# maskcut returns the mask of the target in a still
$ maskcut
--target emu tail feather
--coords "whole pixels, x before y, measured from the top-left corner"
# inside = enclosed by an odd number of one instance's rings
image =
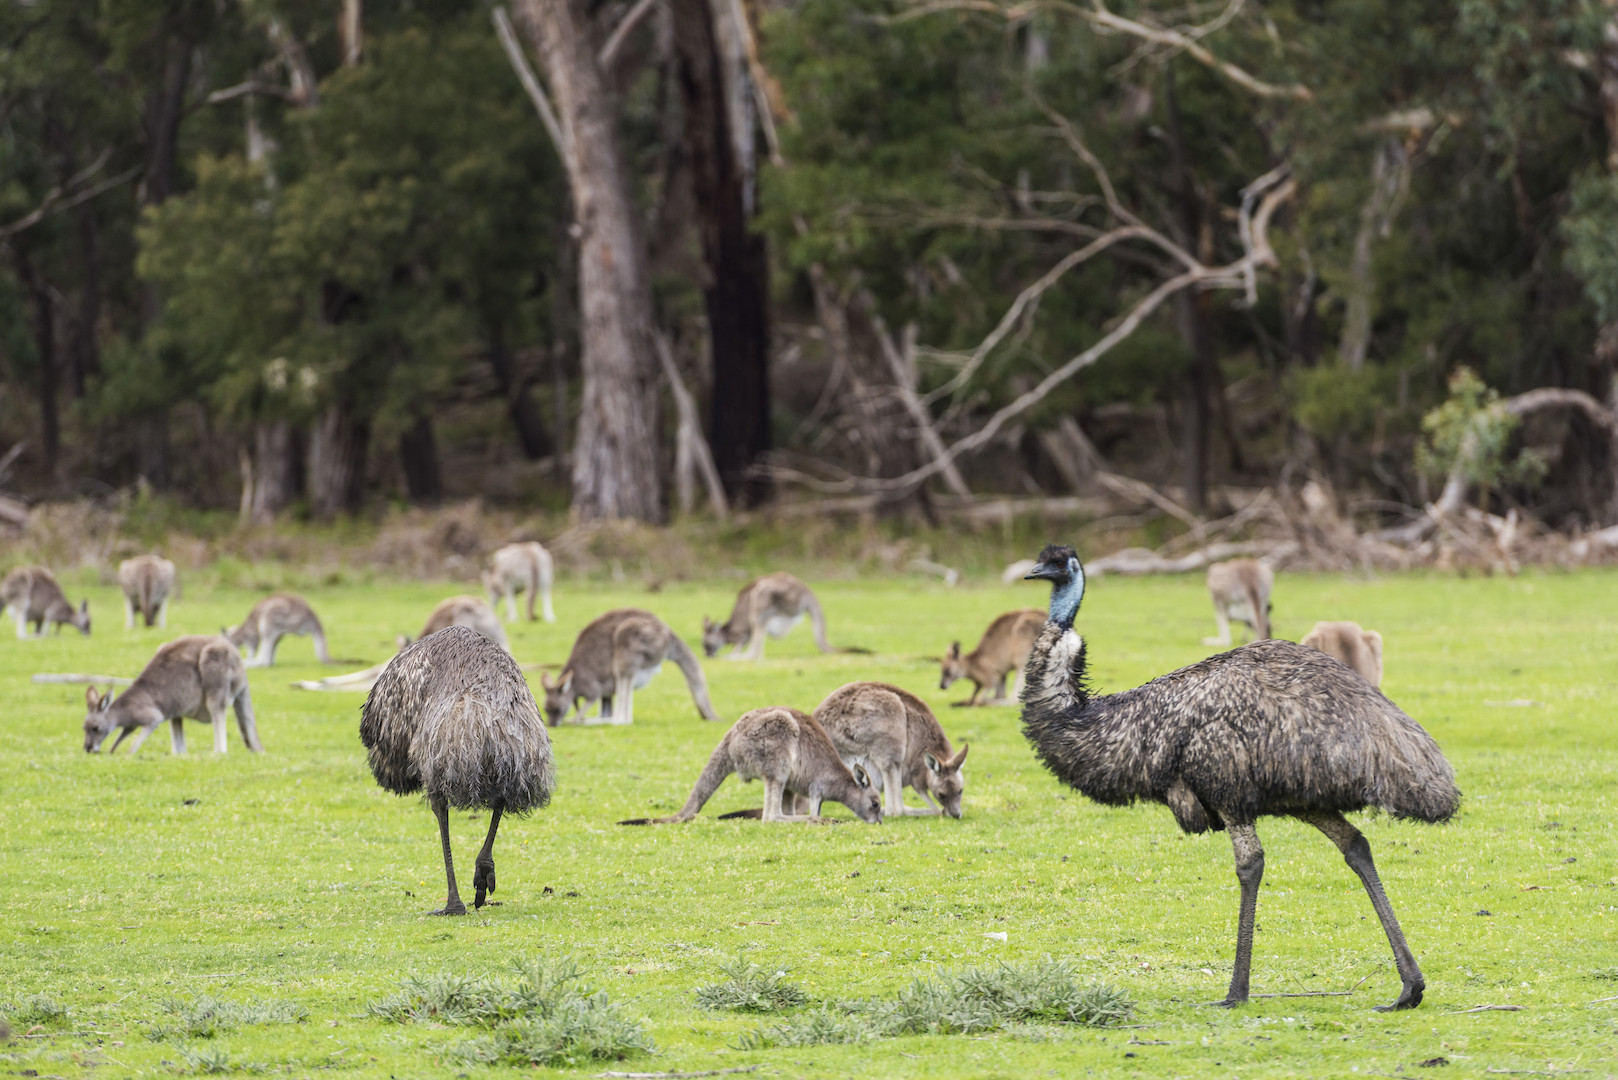
[[[813,633],[817,647],[821,653],[826,654],[834,652],[827,639],[824,614],[817,598],[811,592],[807,597],[807,609],[811,619]]]
[[[711,702],[703,669],[694,654],[682,639],[671,634],[670,644],[665,657],[673,661],[681,670],[687,682],[690,693],[702,717],[706,720],[718,722],[719,718]]]

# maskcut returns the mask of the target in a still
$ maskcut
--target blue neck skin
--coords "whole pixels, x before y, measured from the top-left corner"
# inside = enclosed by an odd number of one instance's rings
[[[1082,568],[1075,559],[1069,562],[1069,579],[1065,582],[1055,583],[1053,587],[1049,611],[1050,620],[1065,629],[1071,629],[1083,597],[1085,586],[1085,578]]]

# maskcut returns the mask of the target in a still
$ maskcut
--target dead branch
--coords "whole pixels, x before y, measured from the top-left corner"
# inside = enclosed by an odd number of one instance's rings
[[[675,400],[677,412],[676,455],[675,471],[678,503],[682,514],[689,514],[694,503],[693,472],[700,472],[707,490],[712,511],[722,521],[729,517],[728,501],[708,444],[701,432],[700,419],[695,401],[684,383],[674,362],[671,350],[663,333],[655,333],[654,342],[661,366]]]
[[[205,104],[211,105],[224,103],[243,96],[259,94],[287,99],[291,98],[291,93],[287,88],[255,79],[249,79],[241,83],[209,93],[204,100]]]
[[[610,70],[617,55],[627,37],[652,9],[659,0],[640,0],[624,15],[598,53],[598,62],[604,71]]]
[[[1131,548],[1085,563],[1085,573],[1094,575],[1113,573],[1128,575],[1183,573],[1203,568],[1212,563],[1239,557],[1259,557],[1271,562],[1278,562],[1297,552],[1298,544],[1289,541],[1279,543],[1271,542],[1215,543],[1172,560],[1148,549]]]
[[[559,155],[566,162],[565,142],[559,120],[524,53],[505,8],[497,5],[492,12],[492,17],[503,48],[513,69],[534,105]]]
[[[914,323],[905,327],[903,351],[894,341],[876,307],[875,300],[863,287],[858,294],[858,300],[872,326],[881,351],[892,374],[897,395],[916,426],[918,440],[929,456],[936,460],[944,455],[944,445],[927,410],[915,390],[914,340],[915,334]],[[940,472],[948,488],[958,496],[969,496],[971,492],[953,461],[944,464]]]
[[[135,681],[131,678],[96,674],[66,673],[37,673],[32,676],[32,681],[38,683],[69,684],[95,684],[130,685]]]
[[[752,1065],[710,1070],[693,1071],[639,1072],[608,1071],[596,1075],[603,1078],[617,1078],[617,1080],[676,1080],[676,1078],[691,1078],[755,1072],[759,1066]]]
[[[125,182],[140,172],[139,168],[122,174],[109,181],[69,196],[69,192],[85,183],[105,166],[112,153],[111,149],[106,149],[88,166],[64,182],[53,187],[32,211],[20,218],[0,228],[0,240],[7,239],[32,227],[54,212],[71,208],[118,184]]]

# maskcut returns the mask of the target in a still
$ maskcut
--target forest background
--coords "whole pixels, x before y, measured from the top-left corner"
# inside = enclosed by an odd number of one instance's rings
[[[33,0],[0,8],[0,447],[5,519],[23,526],[38,503],[159,504],[193,524],[358,518],[451,499],[581,521],[831,510],[1006,527],[1021,507],[1122,522],[1121,538],[1242,540],[1270,520],[1348,536],[1358,556],[1510,549],[1521,534],[1585,537],[1581,558],[1618,547],[1618,5],[1600,0],[1189,4],[975,0],[514,0],[511,10],[460,0]]]

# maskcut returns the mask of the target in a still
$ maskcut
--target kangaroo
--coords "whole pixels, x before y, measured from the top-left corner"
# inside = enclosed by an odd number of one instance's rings
[[[15,619],[18,639],[43,636],[44,623],[50,622],[58,634],[63,623],[72,625],[86,637],[91,633],[91,624],[87,600],[83,600],[77,610],[70,604],[53,574],[46,567],[19,567],[8,573],[0,584],[0,611],[9,607]],[[31,634],[26,630],[29,623],[33,623],[34,629]]]
[[[418,638],[425,637],[449,626],[456,625],[466,626],[508,651],[510,647],[503,628],[494,611],[482,598],[466,595],[443,599],[431,612]],[[410,643],[412,639],[401,637],[400,648]]]
[[[831,739],[843,761],[867,768],[885,795],[885,814],[890,817],[941,814],[960,819],[964,782],[961,770],[970,746],[964,742],[959,751],[952,751],[949,741],[927,704],[913,694],[889,684],[863,681],[850,683],[832,692],[815,710],[814,717]],[[908,783],[931,808],[907,808],[903,801],[903,788]]]
[[[96,752],[114,727],[122,729],[109,751],[113,752],[132,732],[136,734],[129,753],[136,753],[147,738],[164,720],[170,720],[172,751],[178,756],[187,752],[182,724],[185,717],[212,723],[214,752],[226,753],[226,709],[233,706],[243,739],[250,752],[263,752],[257,733],[243,659],[232,645],[219,636],[188,635],[162,645],[128,689],[115,698],[111,691],[102,696],[93,686],[87,689],[88,712],[84,722],[85,752]]]
[[[1349,621],[1335,622],[1316,622],[1316,624],[1300,643],[1334,657],[1359,674],[1374,686],[1379,687],[1383,672],[1383,638],[1378,632],[1364,630],[1357,623]]]
[[[1270,596],[1273,585],[1273,571],[1264,563],[1251,559],[1237,559],[1210,565],[1207,574],[1207,584],[1213,600],[1218,633],[1216,637],[1202,639],[1205,645],[1232,645],[1230,620],[1242,622],[1252,630],[1255,640],[1270,638]]]
[[[791,574],[778,572],[755,579],[740,590],[728,620],[720,625],[703,616],[703,645],[706,655],[712,659],[724,645],[734,646],[731,659],[762,659],[766,636],[780,639],[802,620],[806,613],[811,619],[816,645],[823,654],[833,651],[826,639],[824,615],[817,599],[805,584]]]
[[[761,816],[765,822],[818,822],[823,800],[840,802],[869,824],[880,824],[883,815],[879,797],[871,787],[870,777],[858,763],[850,768],[839,755],[826,731],[808,714],[786,707],[765,707],[748,711],[730,728],[708,760],[683,808],[673,816],[655,819],[632,819],[619,824],[656,824],[689,822],[732,772],[745,782],[760,778],[764,785],[764,805]],[[751,817],[755,812],[745,811],[724,817]]]
[[[551,595],[554,576],[553,560],[549,552],[538,542],[511,543],[495,551],[481,577],[491,605],[497,605],[501,597],[505,599],[507,623],[517,621],[516,593],[526,591],[527,618],[530,622],[535,621],[534,609],[536,596],[541,599],[544,622],[556,622]]]
[[[175,567],[173,562],[156,555],[148,554],[121,561],[118,570],[118,579],[125,598],[126,629],[134,629],[136,611],[140,613],[146,627],[158,626],[166,628],[166,615],[170,597],[175,581]]]
[[[962,705],[976,705],[983,688],[992,684],[993,690],[989,704],[1007,704],[1006,684],[1008,676],[1015,672],[1015,682],[1010,698],[1016,699],[1023,668],[1036,640],[1046,621],[1046,613],[1033,609],[1023,609],[1001,614],[992,621],[974,651],[962,656],[960,641],[953,642],[942,660],[940,689],[948,689],[952,682],[969,678],[974,684],[974,691]]]
[[[577,709],[573,719],[582,723],[586,711],[599,700],[601,721],[627,725],[633,721],[633,692],[647,685],[667,659],[674,661],[684,674],[694,703],[705,720],[717,721],[702,669],[692,650],[661,620],[645,610],[627,608],[610,611],[596,618],[581,631],[559,677],[554,682],[542,673],[541,682],[546,694],[545,711],[549,723],[556,727],[571,708]]]
[[[328,651],[322,624],[310,605],[300,596],[280,592],[256,603],[241,624],[225,631],[223,636],[239,649],[246,649],[249,657],[245,666],[252,668],[273,666],[279,642],[284,635],[312,635],[315,654],[320,663],[329,664],[334,662]]]

